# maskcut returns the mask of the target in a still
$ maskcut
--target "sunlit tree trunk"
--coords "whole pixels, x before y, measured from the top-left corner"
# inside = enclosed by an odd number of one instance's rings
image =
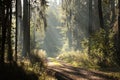
[[[20,51],[22,44],[22,39],[23,35],[21,34],[23,34],[22,27],[23,29],[22,22],[22,5],[21,1],[23,0],[16,0],[16,38],[15,51],[15,61],[17,61],[17,54],[18,52],[16,51]]]

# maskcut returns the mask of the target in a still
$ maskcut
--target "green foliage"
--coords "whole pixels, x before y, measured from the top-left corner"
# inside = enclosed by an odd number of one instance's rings
[[[73,66],[80,67],[89,68],[94,66],[97,67],[99,66],[97,66],[92,62],[89,60],[88,54],[87,54],[83,52],[77,51],[67,51],[69,52],[64,52],[59,55],[58,58],[59,59],[69,63],[73,65]]]
[[[38,80],[57,80],[53,77],[48,76],[48,74],[47,74],[47,65],[44,65],[44,66],[40,66],[41,65],[41,62],[37,62],[33,64],[29,62],[29,60],[28,61],[27,60],[24,61],[24,66],[23,66],[26,72],[33,72],[38,75],[37,75],[39,79]],[[26,62],[27,61],[27,62]]]
[[[111,30],[108,32],[110,33],[108,37],[109,38],[107,42],[108,43],[106,46],[106,37],[105,39],[106,35],[105,37],[106,33],[105,30],[101,29],[100,30],[94,33],[91,37],[91,43],[90,47],[91,45],[91,50],[90,57],[92,61],[95,61],[95,63],[101,66],[112,66],[114,63],[115,65],[114,60],[115,49],[114,42],[114,37],[115,33]],[[107,55],[106,53],[107,51]]]
[[[31,43],[31,47],[32,49],[36,48],[40,48],[43,40],[45,36],[45,31],[47,26],[46,13],[46,8],[48,7],[47,3],[49,3],[45,0],[34,0],[36,1],[31,1],[30,4],[31,9],[30,7],[31,14],[30,21],[30,33]]]
[[[47,80],[48,76],[46,70],[47,65],[41,65],[41,61],[39,62],[31,63],[31,61],[27,59],[24,59],[20,64],[23,68],[24,66],[25,71],[28,72],[34,72],[36,75],[37,73],[37,75],[39,79],[40,80]],[[49,79],[48,78],[48,80],[49,80]]]
[[[105,30],[101,29],[100,30],[91,35],[91,43],[90,48],[91,46],[90,54],[86,54],[88,53],[88,43],[89,43],[87,39],[85,39],[81,42],[82,48],[84,50],[78,51],[74,51],[62,52],[63,53],[59,55],[58,58],[67,62],[71,63],[76,66],[92,67],[98,67],[96,68],[103,67],[111,67],[116,65],[115,60],[115,56],[116,52],[115,54],[116,50],[114,44],[114,37],[115,33],[111,30],[109,31],[110,35],[109,33],[109,39],[108,43],[110,44],[106,45],[105,42],[106,41],[105,38],[106,33]],[[105,52],[106,50],[108,54],[106,56]]]

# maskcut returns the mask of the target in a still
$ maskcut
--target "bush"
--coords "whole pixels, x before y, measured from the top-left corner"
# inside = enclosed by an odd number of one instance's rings
[[[77,51],[67,51],[69,52],[64,52],[60,54],[57,58],[60,60],[62,60],[66,62],[70,63],[74,66],[79,67],[77,66],[83,67],[87,67],[85,68],[92,67],[94,66],[92,65],[96,66],[95,65],[92,61],[91,63],[91,60],[89,60],[88,54],[83,52]]]

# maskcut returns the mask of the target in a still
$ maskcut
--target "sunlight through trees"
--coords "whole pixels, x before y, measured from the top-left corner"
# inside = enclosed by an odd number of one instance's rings
[[[18,80],[56,80],[53,78],[57,78],[59,80],[73,80],[73,78],[77,80],[80,79],[92,79],[90,80],[98,79],[102,79],[119,80],[120,78],[120,20],[120,0],[0,0],[0,72],[0,80],[5,80],[10,78],[12,80],[19,78]],[[91,73],[91,77],[83,77],[83,75],[88,76],[89,73]],[[109,70],[110,73],[105,72],[104,70]],[[97,74],[94,77],[93,74]],[[97,69],[97,71],[92,70]],[[74,76],[75,77],[71,77],[71,75]],[[91,71],[88,70],[91,69]]]

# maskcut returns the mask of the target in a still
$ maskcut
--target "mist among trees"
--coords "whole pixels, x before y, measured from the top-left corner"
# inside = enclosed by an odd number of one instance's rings
[[[120,0],[0,0],[0,80],[119,80],[120,78]]]

